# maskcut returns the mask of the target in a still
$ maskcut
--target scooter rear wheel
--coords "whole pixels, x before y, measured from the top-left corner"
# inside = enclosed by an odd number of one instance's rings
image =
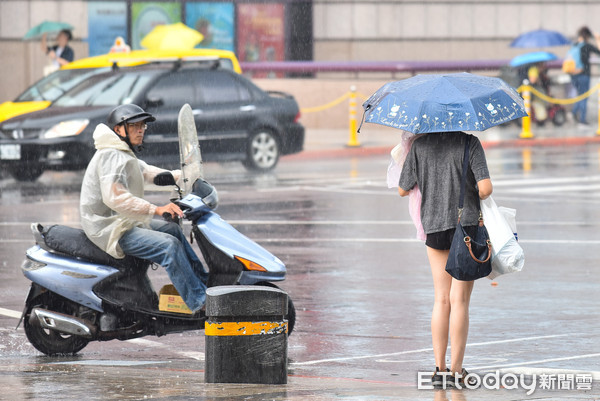
[[[75,354],[82,349],[88,344],[89,340],[75,335],[62,333],[52,330],[45,329],[38,325],[29,323],[29,319],[32,309],[36,307],[75,316],[78,308],[77,305],[66,299],[55,294],[47,292],[31,300],[27,308],[24,321],[24,329],[27,337],[30,342],[36,349],[45,354],[50,356],[57,355],[70,355]]]
[[[288,322],[288,336],[291,335],[295,325],[296,315],[295,308],[293,303],[291,299],[292,298],[288,296],[288,313],[285,317]],[[275,288],[280,289],[278,286],[270,282],[260,282],[255,285],[258,285]]]

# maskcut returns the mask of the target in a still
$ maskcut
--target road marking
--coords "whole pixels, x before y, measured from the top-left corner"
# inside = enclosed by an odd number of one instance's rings
[[[135,339],[126,340],[126,342],[132,343],[153,348],[169,348],[169,345],[154,341],[142,338],[137,338]],[[205,355],[203,352],[193,351],[176,351],[175,353],[186,358],[193,359],[201,361],[205,360]]]
[[[408,243],[425,242],[414,238],[331,238],[325,237],[319,238],[312,237],[314,238],[253,238],[253,241],[265,243]],[[600,239],[596,240],[579,240],[575,239],[571,240],[557,239],[519,239],[519,244],[537,244],[570,245],[600,245]]]
[[[413,225],[413,222],[409,220],[313,220],[306,220],[302,221],[296,220],[251,220],[229,219],[227,221],[233,225],[330,225]],[[580,227],[582,226],[591,227],[600,225],[600,223],[593,220],[569,221],[534,221],[518,220],[519,227],[526,226],[575,226]],[[13,227],[19,227],[30,226],[31,222],[0,222],[0,226]],[[61,222],[62,225],[79,226],[79,222]],[[185,221],[184,225],[192,226],[189,221]],[[10,239],[0,240],[1,241],[10,241]],[[41,223],[43,225],[54,223]],[[23,241],[17,239],[13,241]]]
[[[133,366],[137,366],[153,364],[163,364],[170,363],[170,361],[142,361],[120,360],[73,360],[75,361],[55,362],[49,362],[49,364],[58,365],[77,365],[100,366],[119,366],[124,367]]]
[[[5,316],[14,318],[19,319],[21,318],[22,312],[15,311],[3,308],[0,307],[0,315],[4,315]]]
[[[421,349],[402,351],[391,353],[366,355],[350,357],[346,357],[325,359],[301,362],[296,362],[290,363],[290,365],[297,366],[314,365],[324,363],[337,362],[366,359],[384,358],[392,356],[404,355],[425,352],[429,352],[433,351],[433,348],[423,348]],[[471,347],[489,345],[510,343],[528,341],[532,341],[544,339],[556,338],[574,336],[578,334],[572,333],[567,334],[562,334],[542,336],[535,336],[518,338],[474,343],[468,343],[466,347]]]
[[[600,353],[590,354],[578,355],[566,357],[553,358],[543,359],[531,361],[510,363],[498,365],[478,366],[474,366],[475,368],[483,370],[488,369],[494,369],[508,367],[517,367],[527,365],[532,365],[545,363],[552,362],[564,361],[580,359],[589,358],[600,357]]]
[[[519,188],[511,189],[507,190],[507,192],[523,194],[538,194],[558,192],[562,192],[566,193],[570,192],[587,191],[594,192],[600,189],[600,184],[596,184],[594,185],[573,185],[551,186],[545,186],[537,187],[535,186],[527,188]]]
[[[600,175],[596,175],[594,176],[572,176],[568,177],[546,178],[541,177],[526,179],[504,179],[496,180],[492,179],[494,187],[501,187],[506,186],[513,187],[518,185],[527,186],[535,185],[562,184],[573,184],[579,182],[583,183],[596,182],[600,182]]]

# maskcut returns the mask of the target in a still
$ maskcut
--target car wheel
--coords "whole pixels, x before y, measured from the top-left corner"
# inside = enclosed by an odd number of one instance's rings
[[[36,167],[24,167],[26,168],[18,167],[10,167],[9,172],[17,181],[25,181],[29,182],[34,181],[42,175],[44,171],[43,167],[38,166]]]
[[[262,129],[250,136],[248,143],[247,153],[247,157],[243,165],[252,170],[265,171],[273,169],[277,164],[280,154],[280,147],[278,139],[270,130]]]

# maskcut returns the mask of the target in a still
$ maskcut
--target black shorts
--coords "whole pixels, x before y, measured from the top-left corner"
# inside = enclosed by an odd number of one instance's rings
[[[452,240],[456,229],[452,228],[444,231],[427,234],[425,243],[428,247],[439,250],[449,250],[451,246]],[[475,233],[477,226],[467,226],[463,229],[472,236]]]
[[[426,241],[425,243],[428,247],[439,250],[449,250],[452,242],[453,237],[455,232],[455,227],[444,231],[432,233],[426,235]]]

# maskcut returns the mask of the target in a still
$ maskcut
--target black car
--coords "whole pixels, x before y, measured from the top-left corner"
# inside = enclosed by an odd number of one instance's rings
[[[299,107],[292,96],[279,92],[265,92],[237,73],[211,65],[197,64],[189,65],[185,64],[154,65],[116,70],[94,75],[61,96],[47,109],[15,117],[0,124],[0,166],[18,180],[35,180],[46,170],[83,170],[95,152],[92,135],[97,124],[106,122],[107,115],[118,104],[136,103],[156,117],[156,122],[149,124],[140,158],[151,164],[166,168],[179,168],[179,157],[177,119],[182,104],[189,103],[193,110],[203,159],[207,161],[241,161],[251,170],[269,170],[276,166],[280,155],[301,152],[304,141],[304,128],[298,121],[300,116]]]

